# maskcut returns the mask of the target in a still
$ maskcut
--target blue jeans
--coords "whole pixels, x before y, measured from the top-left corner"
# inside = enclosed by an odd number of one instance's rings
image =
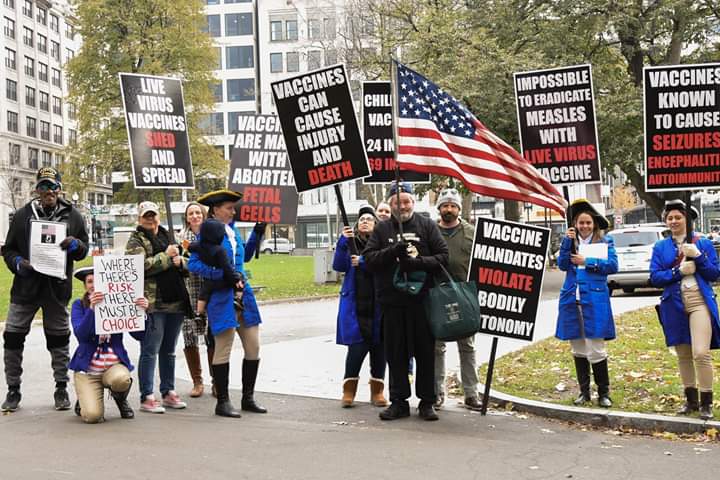
[[[354,378],[358,377],[364,360],[368,353],[370,354],[370,370],[372,378],[380,379],[384,379],[385,373],[385,367],[386,363],[384,350],[382,344],[372,345],[362,342],[363,343],[353,344],[348,346],[348,350],[346,358],[345,373],[344,378]]]
[[[175,351],[178,338],[181,331],[184,318],[182,313],[153,312],[147,315],[145,336],[141,343],[141,351],[138,363],[138,377],[142,402],[145,397],[154,393],[154,376],[157,357],[159,357],[160,391],[163,396],[174,389],[175,371]]]

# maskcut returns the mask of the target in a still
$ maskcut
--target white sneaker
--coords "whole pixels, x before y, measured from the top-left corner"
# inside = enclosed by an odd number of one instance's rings
[[[165,409],[160,403],[160,402],[155,399],[154,396],[151,395],[146,397],[144,401],[140,405],[140,410],[144,412],[160,414],[165,413]]]
[[[183,409],[187,407],[187,404],[181,400],[178,394],[174,391],[169,391],[163,398],[162,402],[162,406],[173,409]]]

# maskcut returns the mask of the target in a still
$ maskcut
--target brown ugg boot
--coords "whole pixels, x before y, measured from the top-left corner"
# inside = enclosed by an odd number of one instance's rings
[[[384,396],[384,382],[382,379],[372,378],[369,381],[371,396],[371,402],[373,406],[380,407],[384,407],[388,405],[388,402]]]
[[[187,364],[193,383],[193,387],[189,395],[194,398],[202,396],[204,389],[202,377],[202,370],[199,350],[198,346],[184,348],[184,352]]]
[[[341,402],[342,408],[348,408],[353,406],[353,402],[357,391],[357,387],[359,378],[348,378],[344,379],[343,384],[343,396]]]

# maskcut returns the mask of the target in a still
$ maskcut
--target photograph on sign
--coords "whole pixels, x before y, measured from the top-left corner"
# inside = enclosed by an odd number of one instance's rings
[[[372,175],[362,180],[364,184],[390,183],[395,180],[394,144],[392,118],[391,85],[390,81],[367,81],[362,83],[362,117],[363,137]],[[430,183],[429,174],[400,168],[399,176],[404,181],[414,183]]]
[[[181,81],[172,78],[124,73],[119,73],[120,83],[128,137],[133,178],[135,188],[172,188],[187,189],[194,188],[194,182],[189,141]]]
[[[357,120],[345,65],[340,64],[324,68],[272,83],[271,87],[298,193],[370,176],[370,170]]]
[[[694,189],[717,188],[720,183],[720,90],[720,62],[694,65],[676,65],[644,68],[644,119],[645,185],[646,191],[686,191]]]
[[[95,306],[95,330],[97,335],[139,331],[145,330],[145,311],[135,304],[135,300],[144,296],[144,257],[140,255],[107,255],[94,257],[94,287],[96,292],[104,293],[103,301]]]
[[[297,217],[298,196],[278,117],[274,115],[265,115],[248,113],[239,115],[236,135],[231,150],[230,170],[227,189],[243,193],[243,197],[237,208],[236,220],[243,222],[262,222],[274,224],[295,225]]]
[[[66,277],[67,252],[60,247],[61,242],[67,238],[67,224],[62,222],[54,222],[39,220],[31,220],[30,225],[29,252],[29,262],[35,271],[54,278],[65,279]]]
[[[514,79],[518,125],[522,155],[550,182],[555,185],[601,182],[598,140],[591,69],[591,65],[578,65],[546,70],[514,73]]]
[[[479,217],[476,222],[475,238],[469,268],[468,281],[475,281],[478,286],[478,298],[481,312],[480,333],[500,337],[504,337],[532,341],[543,280],[551,229],[484,217]]]

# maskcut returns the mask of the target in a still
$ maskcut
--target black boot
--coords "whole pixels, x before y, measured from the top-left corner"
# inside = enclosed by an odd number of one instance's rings
[[[411,416],[410,415],[410,410],[409,405],[407,401],[393,401],[389,407],[379,413],[379,418],[382,420],[394,420]]]
[[[6,396],[6,400],[3,403],[1,408],[3,412],[13,412],[17,410],[22,397],[20,390],[20,386],[18,385],[16,386],[8,386],[8,391]]]
[[[74,407],[74,412],[77,416],[81,416],[81,409],[79,401],[80,400],[76,400]]]
[[[699,407],[699,393],[697,387],[686,387],[684,390],[686,400],[684,404],[681,409],[676,412],[680,415],[688,415],[693,412],[698,411]]]
[[[612,405],[612,401],[609,396],[609,376],[607,359],[603,360],[603,361],[592,364],[592,368],[595,381],[598,388],[598,406],[605,408],[610,408]]]
[[[63,382],[56,382],[56,388],[54,394],[54,406],[55,410],[61,411],[70,409],[70,402],[69,395],[67,391],[67,384]]]
[[[241,410],[257,413],[267,413],[267,409],[257,404],[254,399],[254,391],[260,360],[250,360],[244,359],[242,369],[242,379],[243,391],[241,405]]]
[[[700,392],[700,409],[699,407],[700,415],[700,419],[705,420],[711,420],[714,418],[713,411],[713,391],[707,392]]]
[[[229,363],[225,363],[226,364],[213,365],[213,372],[217,394],[217,402],[215,410],[215,414],[219,416],[235,418],[240,418],[241,416],[240,412],[236,410],[230,401],[228,389],[229,381]]]
[[[590,364],[587,358],[583,357],[573,356],[574,360],[577,378],[580,391],[579,395],[573,403],[576,405],[581,405],[591,401],[590,384]]]
[[[130,384],[130,385],[125,392],[118,392],[110,391],[112,396],[115,401],[118,408],[120,412],[121,418],[126,419],[130,419],[134,418],[134,412],[127,400],[132,384],[132,378]]]

